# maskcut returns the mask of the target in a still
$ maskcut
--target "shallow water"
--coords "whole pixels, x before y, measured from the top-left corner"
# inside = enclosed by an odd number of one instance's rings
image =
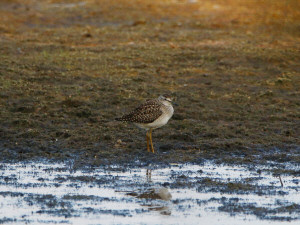
[[[239,166],[216,165],[208,162],[202,165],[175,165],[165,168],[159,168],[151,167],[130,169],[116,166],[103,168],[87,168],[74,171],[72,164],[30,163],[0,164],[0,223],[24,224],[25,222],[33,224],[51,224],[56,223],[79,224],[196,224],[282,224],[290,220],[289,224],[299,224],[300,219],[299,212],[300,199],[299,178],[288,175],[280,175],[283,182],[282,188],[279,178],[266,171],[269,168],[250,168]]]

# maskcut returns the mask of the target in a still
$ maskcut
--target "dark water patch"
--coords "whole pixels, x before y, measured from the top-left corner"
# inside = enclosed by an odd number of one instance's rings
[[[234,213],[253,214],[257,216],[258,218],[263,219],[273,220],[284,221],[289,221],[296,220],[300,219],[299,212],[300,214],[300,205],[296,204],[293,204],[285,206],[273,208],[271,209],[267,207],[258,207],[257,204],[253,203],[249,204],[250,203],[239,203],[238,199],[223,199],[222,202],[223,206],[219,206],[218,210],[228,212],[234,214]],[[287,214],[290,216],[280,216],[280,214]]]
[[[0,224],[9,223],[15,222],[18,220],[11,218],[5,217],[0,219]]]
[[[83,201],[89,200],[96,201],[109,201],[110,199],[106,197],[107,198],[103,197],[103,198],[98,196],[90,195],[66,195],[62,197],[64,198],[62,199],[66,200]]]

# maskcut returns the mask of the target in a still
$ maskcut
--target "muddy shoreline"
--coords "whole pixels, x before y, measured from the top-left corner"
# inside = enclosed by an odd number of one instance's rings
[[[217,163],[262,165],[276,163],[300,163],[300,122],[299,101],[300,95],[299,56],[298,1],[290,1],[288,5],[276,0],[276,4],[257,1],[237,3],[220,0],[204,4],[155,1],[136,2],[118,1],[111,2],[77,1],[67,3],[58,0],[46,2],[27,1],[23,4],[16,0],[0,2],[1,19],[5,22],[0,25],[0,158],[1,162],[51,159],[56,160],[72,159],[83,165],[140,164],[200,163],[204,160],[213,160]],[[132,125],[113,121],[117,117],[131,110],[138,104],[149,98],[154,98],[163,93],[171,94],[177,104],[174,116],[167,125],[154,132],[153,139],[157,154],[153,155],[146,152],[145,133]],[[241,12],[250,5],[255,6],[249,15]],[[272,10],[263,11],[271,5]]]
[[[285,1],[265,0],[234,1],[228,0],[203,1],[121,0],[108,1],[80,0],[64,1],[60,0],[36,1],[2,0],[0,6],[0,224],[51,223],[83,224],[89,223],[124,224],[144,223],[155,224],[177,224],[180,220],[187,224],[211,224],[245,222],[249,224],[298,224],[300,219],[299,185],[300,167],[300,68],[299,23],[300,2],[296,0]],[[167,125],[153,132],[154,154],[146,152],[146,133],[130,124],[114,121],[148,98],[155,98],[164,93],[171,95],[176,103],[174,116]]]

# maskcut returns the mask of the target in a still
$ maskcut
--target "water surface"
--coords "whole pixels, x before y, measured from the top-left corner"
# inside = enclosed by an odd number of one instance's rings
[[[288,175],[281,175],[283,187],[278,177],[268,171],[267,167],[257,168],[251,168],[240,166],[217,165],[209,162],[202,165],[175,165],[165,168],[156,168],[152,166],[141,168],[126,168],[117,166],[97,168],[86,168],[78,170],[73,170],[72,164],[34,163],[19,163],[11,164],[1,163],[0,168],[0,222],[18,224],[52,224],[56,223],[77,224],[226,224],[283,224],[289,220],[289,224],[299,224],[300,218],[299,214],[300,208],[299,177]]]

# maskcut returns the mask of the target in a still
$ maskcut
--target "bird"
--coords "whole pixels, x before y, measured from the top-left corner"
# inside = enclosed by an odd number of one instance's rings
[[[155,153],[152,140],[152,131],[163,126],[167,124],[169,120],[174,114],[174,109],[172,105],[172,99],[170,95],[164,94],[155,99],[151,99],[146,101],[140,105],[128,114],[116,119],[118,121],[130,122],[134,123],[138,127],[146,130],[147,151],[150,152],[150,145],[152,153]]]

